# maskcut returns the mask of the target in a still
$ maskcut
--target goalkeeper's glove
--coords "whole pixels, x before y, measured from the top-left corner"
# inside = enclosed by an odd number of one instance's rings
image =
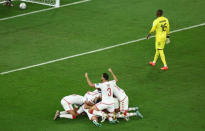
[[[151,35],[150,33],[149,33],[146,38],[149,39]]]
[[[170,42],[170,37],[171,36],[167,35],[166,44],[169,44]]]

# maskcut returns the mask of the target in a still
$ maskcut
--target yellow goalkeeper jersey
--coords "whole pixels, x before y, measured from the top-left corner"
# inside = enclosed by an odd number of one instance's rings
[[[168,19],[165,17],[161,16],[154,20],[152,28],[150,31],[150,35],[151,34],[154,32],[156,32],[156,41],[166,41],[167,34],[168,36],[170,33],[170,27]]]

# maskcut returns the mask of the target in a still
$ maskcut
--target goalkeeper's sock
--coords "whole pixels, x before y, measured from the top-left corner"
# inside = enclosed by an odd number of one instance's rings
[[[156,50],[156,52],[154,58],[153,63],[156,63],[159,56],[159,50]]]
[[[165,58],[164,52],[161,48],[161,50],[158,50],[162,61],[164,65],[164,67],[167,67],[167,64]]]

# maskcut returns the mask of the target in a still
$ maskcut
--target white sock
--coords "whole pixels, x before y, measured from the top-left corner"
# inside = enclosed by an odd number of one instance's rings
[[[102,116],[102,111],[99,111],[93,110],[93,114],[98,116]]]
[[[109,121],[113,121],[113,118],[111,117],[108,118]]]
[[[134,111],[138,108],[134,107],[130,107],[129,109],[128,107],[128,111]]]
[[[135,113],[127,113],[128,118],[129,117],[138,115]]]
[[[97,122],[98,123],[96,120],[93,120],[93,122]]]
[[[117,114],[117,118],[124,118],[126,117],[122,114]]]
[[[61,111],[60,114],[60,115],[65,114],[69,114],[65,111]]]
[[[73,116],[70,114],[63,114],[59,116],[61,117],[59,118],[64,118],[73,119]]]
[[[82,114],[80,113],[84,112],[83,107],[82,105],[77,111],[78,114]]]

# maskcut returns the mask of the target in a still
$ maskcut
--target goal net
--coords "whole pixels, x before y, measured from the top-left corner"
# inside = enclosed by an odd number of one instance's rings
[[[56,7],[60,7],[60,0],[19,0],[18,1],[29,2],[39,4],[44,5]],[[3,3],[4,3],[8,0],[0,0],[0,4]],[[17,1],[17,0],[11,0],[13,1]]]

